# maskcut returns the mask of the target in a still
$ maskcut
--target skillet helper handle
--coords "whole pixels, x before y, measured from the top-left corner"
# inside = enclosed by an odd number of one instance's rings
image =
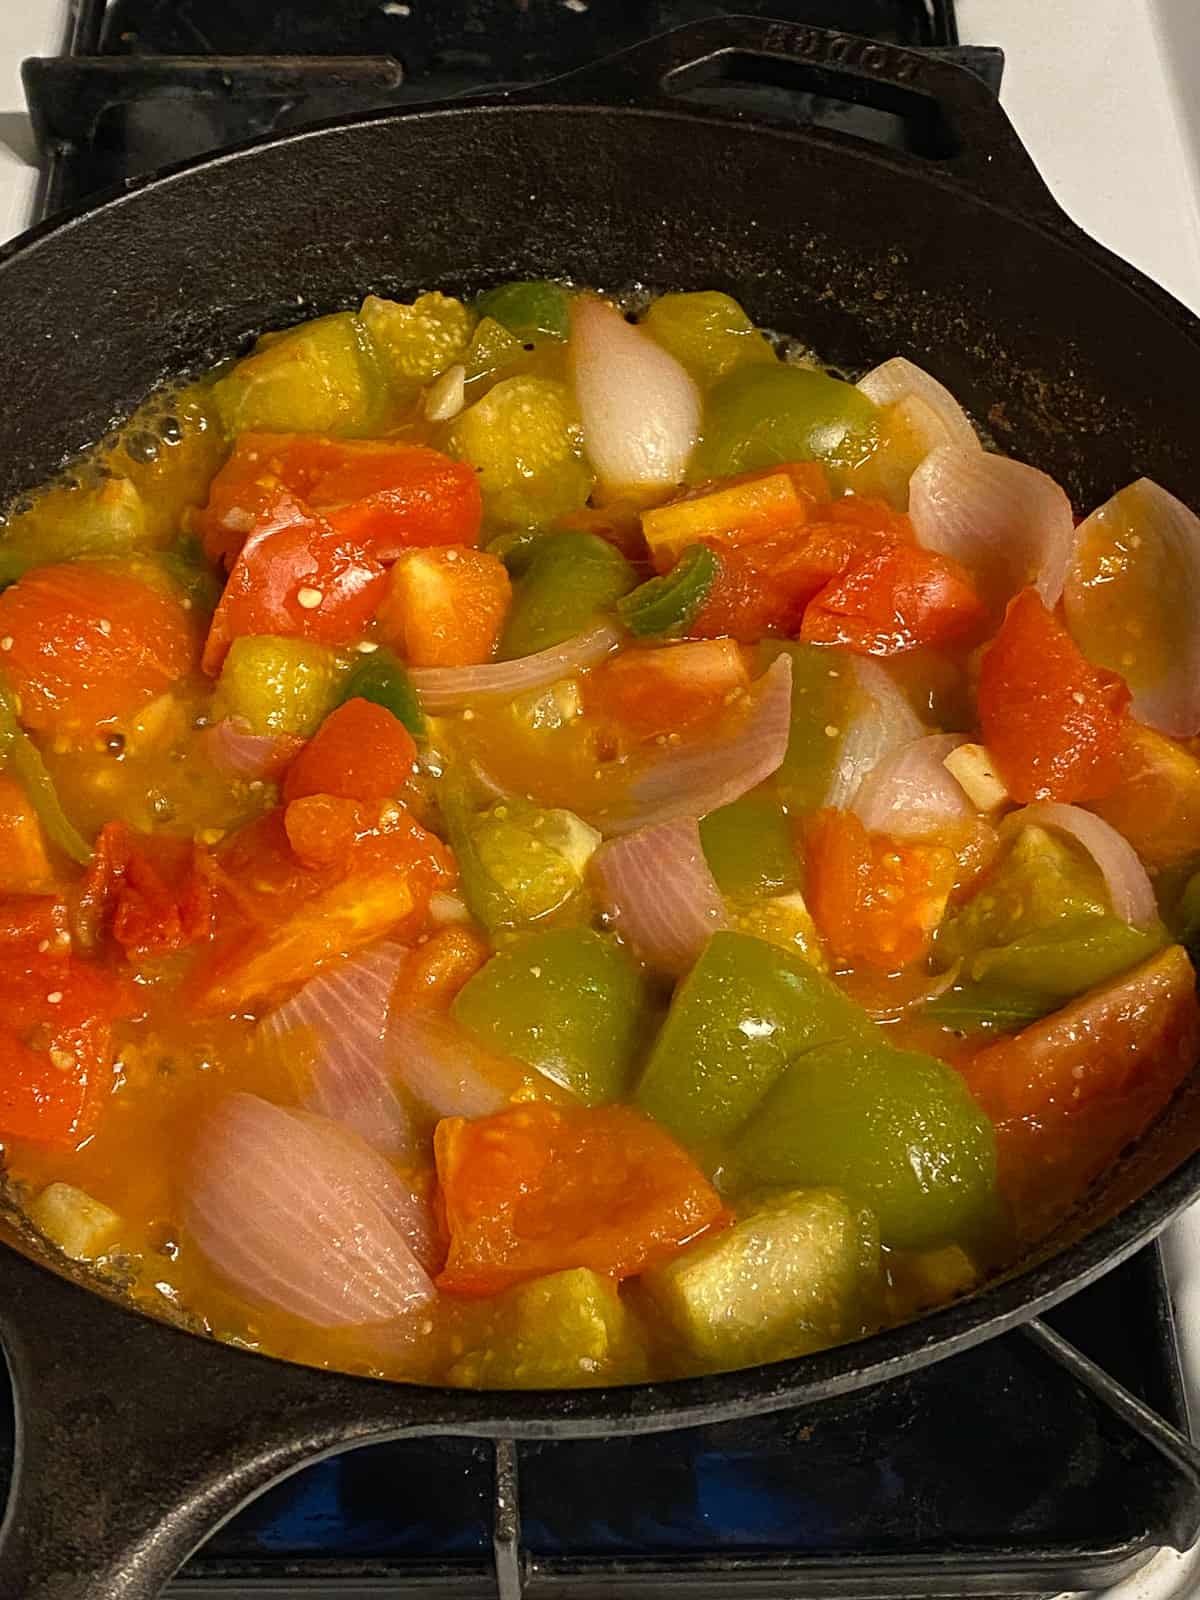
[[[925,50],[905,48],[838,31],[787,22],[732,16],[693,23],[664,33],[515,97],[546,103],[587,104],[686,109],[685,91],[722,77],[784,86],[794,91],[847,100],[928,124],[930,113],[940,120],[944,138],[934,141],[932,154],[922,155],[882,147],[860,137],[812,126],[805,136],[844,145],[848,139],[892,160],[947,174],[987,201],[1062,227],[1067,221],[991,89],[973,71]]]
[[[178,1333],[97,1296],[9,1250],[3,1251],[0,1327],[13,1386],[16,1432],[14,1479],[0,1538],[0,1600],[153,1600],[196,1547],[239,1507],[277,1478],[346,1443],[345,1412],[355,1410],[354,1381],[330,1373],[317,1398],[308,1372]]]

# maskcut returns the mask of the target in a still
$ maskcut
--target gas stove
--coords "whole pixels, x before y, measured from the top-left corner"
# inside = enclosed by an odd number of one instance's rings
[[[1200,1530],[1200,1476],[1169,1430],[1188,1430],[1188,1398],[1200,1405],[1200,1207],[1164,1238],[1035,1326],[813,1413],[779,1415],[631,1439],[512,1444],[449,1438],[367,1447],[309,1468],[259,1498],[198,1550],[169,1591],[189,1600],[348,1600],[407,1595],[638,1599],[670,1593],[702,1597],[1047,1595],[1085,1590],[1131,1600],[1200,1594],[1200,1556],[1174,1554]],[[0,238],[15,234],[37,216],[154,166],[317,117],[536,82],[671,26],[725,11],[780,16],[956,54],[1000,95],[1058,200],[1086,229],[1200,311],[1200,103],[1189,89],[1200,72],[1200,11],[1181,0],[750,0],[725,6],[702,0],[339,0],[9,0],[0,13]],[[888,130],[854,123],[855,109],[759,88],[753,109],[818,118],[889,138]],[[0,1476],[11,1459],[11,1410],[0,1390]],[[27,56],[43,59],[26,73],[31,121],[17,69]]]

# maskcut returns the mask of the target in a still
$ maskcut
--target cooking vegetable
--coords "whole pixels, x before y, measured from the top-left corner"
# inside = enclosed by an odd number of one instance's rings
[[[291,763],[283,783],[282,796],[285,805],[306,795],[325,794],[366,802],[383,800],[398,794],[412,774],[417,746],[401,721],[381,705],[359,697],[348,699],[326,716],[316,733]]]
[[[783,462],[819,460],[834,468],[847,468],[870,453],[878,431],[878,413],[874,405],[854,387],[809,367],[776,364],[746,367],[728,374],[710,393],[706,402],[702,443],[692,459],[689,475],[694,482],[767,468]]]
[[[674,975],[688,971],[711,935],[726,924],[725,912],[719,891],[706,862],[697,825],[689,819],[639,831],[601,846],[592,860],[592,876],[598,888],[601,907],[610,925],[651,968]]]
[[[952,1069],[924,1054],[894,1049],[878,1034],[875,1040],[818,1044],[793,1061],[737,1139],[733,1159],[740,1183],[828,1185],[845,1190],[853,1202],[870,1207],[878,1219],[883,1244],[912,1249],[967,1242],[988,1232],[996,1220],[996,1147],[992,1126]]]
[[[456,418],[447,441],[450,454],[476,468],[487,516],[494,523],[526,526],[544,523],[583,504],[591,488],[592,477],[580,454],[580,430],[566,386],[553,380],[529,376],[516,376],[502,380]]]
[[[57,487],[39,498],[30,509],[8,526],[0,546],[0,585],[11,583],[34,567],[90,557],[122,557],[148,542],[146,508],[136,486],[126,477],[109,477],[92,486]]]
[[[647,333],[682,365],[702,387],[708,387],[738,367],[774,363],[776,357],[765,335],[756,329],[740,305],[729,296],[714,290],[662,295],[652,303],[641,322]]]
[[[575,1097],[539,1071],[487,1047],[463,1025],[444,1013],[399,997],[393,1009],[385,1046],[386,1069],[421,1108],[438,1117],[483,1117],[512,1105],[542,1099],[568,1104]]]
[[[999,632],[983,656],[978,689],[978,709],[984,740],[1011,795],[1019,801],[1046,800],[1069,802],[1099,799],[1116,787],[1120,778],[1120,752],[1129,693],[1121,679],[1086,660],[1034,590],[1026,589],[1011,602]]]
[[[851,808],[869,833],[886,833],[895,838],[923,837],[948,823],[965,822],[973,816],[972,803],[946,763],[963,742],[958,735],[937,734],[922,737],[890,753],[872,769],[859,787]]]
[[[740,651],[731,639],[674,643],[651,649],[627,649],[601,664],[586,681],[585,696],[588,710],[618,725],[621,732],[639,740],[667,741],[672,737],[714,722],[730,707],[739,705],[751,681]]]
[[[487,699],[508,699],[562,680],[579,668],[591,666],[614,651],[621,636],[613,624],[601,623],[584,633],[511,662],[499,662],[475,667],[414,669],[409,678],[428,714],[437,715]]]
[[[452,1015],[491,1048],[527,1063],[591,1105],[618,1098],[628,1087],[649,1017],[646,983],[632,959],[614,942],[590,930],[565,928],[533,933],[500,951],[460,992],[452,1007]]]
[[[392,569],[378,616],[380,633],[411,665],[427,668],[468,666],[488,661],[495,652],[510,604],[511,585],[503,563],[491,553],[460,547],[414,551],[399,560]]]
[[[460,1294],[487,1294],[519,1281],[582,1266],[620,1280],[676,1253],[683,1244],[724,1218],[720,1199],[682,1149],[661,1128],[626,1105],[579,1109],[533,1103],[470,1122],[456,1117],[439,1123],[435,1138],[439,1187],[450,1243],[446,1264],[436,1281],[441,1289]]]
[[[1177,866],[1200,852],[1200,761],[1185,747],[1127,719],[1123,728],[1119,760],[1120,780],[1111,793],[1090,803],[1090,808],[1111,824],[1133,847],[1144,864],[1152,870]]]
[[[216,703],[220,716],[239,718],[255,735],[311,735],[338,700],[342,669],[334,652],[326,646],[302,640],[267,636],[237,638],[231,645],[223,663],[217,687]]]
[[[857,387],[878,407],[890,407],[914,398],[931,410],[943,442],[963,450],[978,448],[979,442],[969,418],[949,390],[933,376],[905,358],[893,357],[872,369],[859,380]]]
[[[376,348],[362,320],[350,313],[340,313],[307,322],[280,334],[264,335],[251,355],[236,363],[213,387],[213,400],[226,433],[232,435],[251,430],[280,433],[297,432],[355,435],[368,434],[384,417],[385,389]]]
[[[829,498],[828,484],[820,465],[800,462],[778,471],[756,474],[726,487],[711,488],[701,493],[692,493],[644,513],[641,528],[657,571],[666,573],[685,550],[705,539],[735,545],[754,542],[785,529],[798,529],[807,522],[815,504]]]
[[[0,774],[0,894],[24,894],[50,890],[53,885],[53,873],[40,822],[29,797],[16,779]],[[87,860],[87,844],[80,840]],[[0,746],[4,742],[0,733]]]
[[[578,296],[571,303],[569,361],[581,418],[585,450],[600,481],[610,495],[671,488],[680,483],[699,435],[701,406],[699,391],[682,365],[642,330],[629,324],[615,307],[592,296]]]
[[[1063,595],[1068,627],[1089,660],[1120,674],[1131,690],[1133,715],[1163,734],[1185,737],[1200,733],[1200,637],[1192,623],[1200,600],[1200,521],[1186,505],[1145,477],[1122,489],[1079,526]]]
[[[862,654],[886,656],[924,646],[941,650],[967,642],[979,633],[985,613],[964,569],[945,557],[904,545],[889,545],[853,564],[843,578],[833,580],[814,597],[805,609],[801,637],[813,643],[838,644]]]
[[[510,659],[539,653],[589,629],[615,608],[618,600],[636,586],[636,576],[631,566],[615,548],[602,539],[586,533],[566,532],[552,534],[539,542],[529,566],[515,588],[512,607],[500,643],[501,653]]]
[[[402,723],[414,737],[422,737],[426,729],[412,677],[390,651],[379,649],[364,656],[346,673],[341,685],[341,703],[357,698],[380,705]]]
[[[0,677],[0,757],[10,769],[22,793],[28,800],[49,841],[76,863],[86,864],[91,858],[91,849],[63,810],[57,791],[37,747],[19,725],[17,718],[23,708]],[[36,864],[37,851],[25,828],[21,828],[18,821],[9,839],[10,847],[23,838],[28,871],[30,849]]]
[[[878,1226],[869,1209],[853,1206],[835,1190],[814,1188],[772,1193],[748,1208],[731,1227],[699,1243],[646,1275],[645,1284],[671,1330],[706,1369],[721,1370],[800,1355],[864,1333],[878,1314],[881,1274]]]
[[[705,600],[719,569],[717,557],[705,545],[691,545],[668,573],[643,583],[617,601],[617,612],[624,625],[634,637],[670,637],[684,632]]]
[[[823,800],[826,805],[840,808],[853,804],[865,779],[889,756],[911,745],[925,730],[887,669],[868,659],[858,658],[848,672],[848,684],[836,679],[834,692],[845,707],[841,722],[828,724],[823,732],[833,744],[834,758]],[[828,669],[840,672],[845,669],[839,666]],[[813,790],[807,788],[806,801]]]
[[[489,929],[521,926],[559,910],[581,890],[588,861],[600,842],[600,835],[568,810],[539,808],[517,800],[503,800],[465,824],[470,846],[456,827],[463,868],[463,892],[473,911]]]
[[[797,889],[781,895],[735,899],[728,904],[730,924],[737,931],[758,938],[806,961],[822,972],[827,970],[827,963],[819,935],[803,896]]]
[[[121,1227],[120,1215],[90,1195],[69,1184],[56,1182],[46,1186],[30,1205],[29,1215],[41,1232],[66,1255],[75,1261],[96,1261],[114,1241]]]
[[[484,293],[475,304],[479,316],[493,318],[517,338],[527,340],[539,333],[565,340],[569,334],[568,294],[561,285],[548,280],[521,280],[503,284]]]
[[[778,801],[771,793],[759,789],[707,814],[700,823],[699,834],[706,860],[721,894],[734,897],[775,893],[797,887],[800,876],[798,857],[789,823]]]
[[[459,300],[435,292],[420,295],[409,305],[370,295],[361,306],[360,319],[390,381],[400,390],[429,381],[464,356],[476,321],[471,311]]]
[[[218,771],[230,777],[254,780],[277,778],[301,748],[303,741],[292,734],[255,734],[243,719],[233,716],[225,716],[203,731],[201,739],[206,757]]]
[[[870,1023],[834,985],[801,959],[745,934],[727,931],[715,934],[690,973],[678,987],[636,1091],[636,1103],[690,1147],[731,1135],[747,1119],[795,1055],[831,1041],[869,1037]]]
[[[1078,807],[1041,803],[1026,808],[1013,818],[1012,826],[1022,823],[1061,831],[1076,839],[1090,855],[1102,874],[1111,909],[1120,918],[1131,925],[1145,926],[1155,918],[1156,906],[1152,885],[1136,854],[1117,832],[1101,819]]]
[[[385,1160],[356,1135],[318,1116],[273,1105],[253,1095],[239,1093],[227,1096],[207,1118],[197,1139],[186,1196],[185,1217],[191,1239],[237,1292],[255,1304],[273,1306],[324,1328],[389,1321],[430,1302],[434,1293],[427,1268],[436,1262],[431,1224],[422,1204]]]

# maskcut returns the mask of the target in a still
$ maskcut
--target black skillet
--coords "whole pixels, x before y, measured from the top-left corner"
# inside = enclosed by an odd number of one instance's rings
[[[244,347],[253,332],[354,303],[368,290],[404,293],[431,286],[474,288],[515,276],[565,276],[599,285],[729,289],[763,325],[800,334],[830,361],[855,369],[900,352],[933,369],[991,429],[1000,446],[1047,469],[1086,507],[1142,472],[1200,507],[1200,324],[1180,305],[1085,236],[1058,209],[990,93],[965,71],[919,54],[800,26],[730,18],[685,28],[528,95],[362,118],[254,145],[146,182],[31,234],[0,258],[0,501],[42,479],[133,407],[158,382]],[[915,1324],[816,1356],[703,1380],[571,1393],[475,1394],[351,1379],[239,1352],[130,1311],[48,1256],[9,1218],[0,1255],[0,1324],[18,1402],[15,1491],[0,1542],[0,1600],[148,1600],[203,1537],[266,1484],[320,1457],[362,1442],[423,1433],[564,1437],[659,1429],[823,1401],[946,1356],[1027,1321],[1134,1252],[1200,1191],[1200,1087],[1186,1087],[1167,1116],[1021,1271]],[[722,76],[859,100],[908,120],[916,153],[889,152],[823,129],[786,129],[700,109],[687,94]]]

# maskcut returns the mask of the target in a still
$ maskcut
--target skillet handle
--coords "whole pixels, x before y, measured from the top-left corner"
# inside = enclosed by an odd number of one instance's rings
[[[510,98],[542,104],[595,104],[687,110],[686,92],[725,79],[847,100],[901,116],[919,130],[918,153],[886,148],[857,136],[816,126],[805,128],[805,137],[844,146],[847,140],[898,163],[918,164],[931,174],[943,173],[971,188],[980,197],[1060,227],[1068,223],[991,89],[973,72],[928,50],[908,49],[841,32],[782,21],[733,16],[689,23]],[[696,106],[705,115],[722,114],[719,107]],[[748,121],[744,112],[724,113]]]
[[[363,1437],[397,1436],[407,1430],[389,1386],[322,1373],[263,1359],[186,1334],[134,1314],[0,1246],[0,1328],[13,1384],[16,1431],[14,1480],[0,1537],[0,1600],[153,1600],[196,1547],[228,1517],[272,1482]]]

